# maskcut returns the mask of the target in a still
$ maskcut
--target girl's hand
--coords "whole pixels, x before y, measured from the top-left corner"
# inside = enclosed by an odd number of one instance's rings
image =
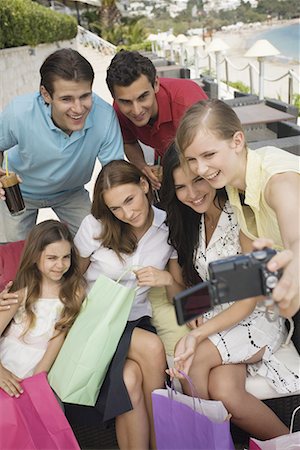
[[[18,294],[16,293],[10,293],[8,292],[10,288],[12,285],[12,281],[10,281],[5,287],[5,289],[1,292],[0,293],[0,311],[4,311],[10,309],[10,305],[14,305],[14,304],[18,303]]]
[[[276,270],[283,267],[283,272],[282,276],[275,287],[272,293],[272,299],[278,304],[281,315],[285,317],[291,317],[299,311],[300,305],[300,296],[299,273],[299,256],[295,254],[293,258],[291,250],[284,250],[279,254],[275,255],[269,262],[267,266],[269,270]],[[292,260],[288,262],[291,258]]]
[[[177,344],[175,350],[174,361],[175,369],[180,370],[188,374],[191,366],[198,343],[197,338],[193,331],[192,331],[186,335],[182,338],[180,340]],[[178,377],[178,374],[173,376]]]
[[[299,275],[299,250],[294,253],[291,250],[285,249],[271,258],[266,267],[271,271],[275,271],[279,269],[283,269],[283,274],[272,292],[272,297],[275,302],[277,302],[280,310],[280,314],[285,317],[291,317],[298,311],[300,306],[299,301],[300,296]],[[264,247],[268,247],[272,248],[273,244],[272,240],[265,238],[259,238],[254,241],[253,244],[254,249],[259,250],[263,249]]]
[[[23,389],[19,383],[22,380],[4,367],[0,363],[0,388],[1,388],[12,397],[14,397],[12,396],[18,397],[23,393]]]
[[[191,329],[195,329],[199,327],[203,324],[203,317],[201,316],[197,317],[199,318],[193,319],[193,320],[186,323],[187,326]]]
[[[151,266],[147,266],[136,270],[134,270],[137,280],[137,286],[149,286],[154,287],[154,286],[158,287],[169,286],[173,283],[173,278],[171,274],[166,270],[160,270],[156,268]]]

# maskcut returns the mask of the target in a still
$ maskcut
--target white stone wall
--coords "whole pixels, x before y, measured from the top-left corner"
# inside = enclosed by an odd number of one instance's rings
[[[39,71],[41,65],[47,56],[59,48],[69,47],[77,49],[77,44],[76,39],[69,41],[63,41],[52,44],[41,44],[34,48],[27,46],[5,49],[0,50],[0,112],[14,96],[20,95],[36,91],[39,89],[40,78]]]

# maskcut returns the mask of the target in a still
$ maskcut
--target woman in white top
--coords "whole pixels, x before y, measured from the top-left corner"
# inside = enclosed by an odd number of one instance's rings
[[[152,192],[148,180],[135,166],[125,161],[113,161],[102,168],[95,185],[91,214],[84,219],[75,238],[75,242],[81,256],[83,272],[90,288],[101,273],[115,280],[125,273],[121,281],[124,285],[132,287],[138,286],[136,295],[126,328],[122,336],[94,408],[67,405],[66,413],[70,421],[78,420],[78,415],[90,424],[92,419],[105,423],[116,416],[116,433],[120,449],[144,449],[155,448],[155,438],[152,418],[151,391],[164,386],[166,364],[164,348],[150,323],[151,306],[147,296],[151,286],[166,286],[170,297],[183,288],[176,253],[168,243],[168,229],[164,223],[166,216],[165,212],[151,206]]]

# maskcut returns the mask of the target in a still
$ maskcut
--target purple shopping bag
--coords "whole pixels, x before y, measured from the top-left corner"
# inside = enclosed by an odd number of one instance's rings
[[[195,401],[199,401],[199,399],[187,396],[184,403],[176,400],[176,395],[171,395],[165,396],[160,393],[161,389],[152,392],[152,400],[157,450],[193,450],[235,450],[230,432],[230,422],[227,420],[220,422],[215,422],[195,410]]]
[[[7,450],[77,450],[80,449],[71,428],[48,383],[46,373],[44,372],[26,379],[21,382],[24,391],[19,398],[11,397],[0,388],[0,448]]]

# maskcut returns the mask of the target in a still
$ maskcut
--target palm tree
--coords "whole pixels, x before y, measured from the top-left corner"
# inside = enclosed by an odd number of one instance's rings
[[[101,27],[102,33],[103,34],[114,28],[115,25],[120,24],[121,20],[121,14],[117,7],[115,0],[102,0],[102,3],[100,8],[99,9],[99,19]]]

